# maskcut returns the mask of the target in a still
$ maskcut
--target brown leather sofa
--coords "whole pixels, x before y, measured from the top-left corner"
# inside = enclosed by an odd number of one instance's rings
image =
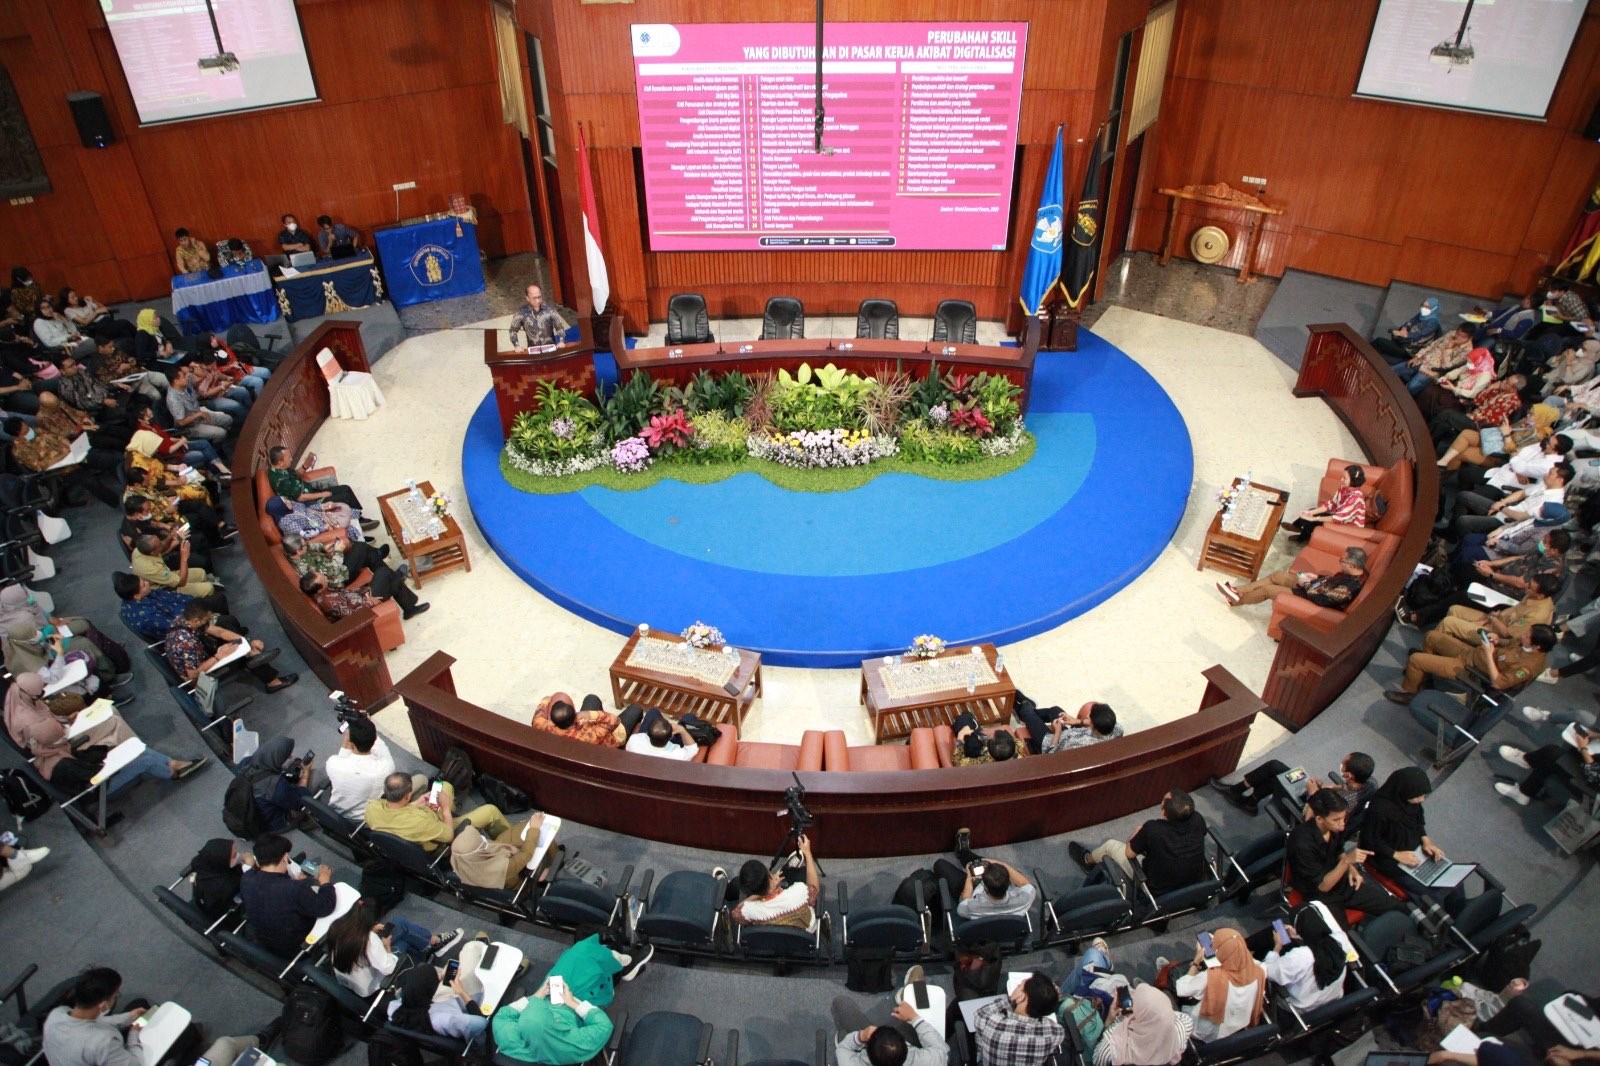
[[[1414,473],[1410,461],[1402,461],[1389,468],[1361,464],[1367,478],[1361,489],[1369,501],[1380,492],[1388,504],[1383,516],[1376,516],[1369,505],[1369,526],[1361,527],[1323,523],[1313,532],[1309,542],[1290,565],[1290,570],[1334,574],[1346,547],[1362,547],[1368,554],[1368,570],[1363,590],[1347,610],[1364,601],[1393,557],[1410,522],[1414,507]],[[1296,616],[1321,631],[1333,630],[1348,612],[1318,606],[1303,598],[1290,595],[1275,598],[1267,632],[1274,640],[1280,639],[1283,619]],[[1329,499],[1337,489],[1344,468],[1353,462],[1349,460],[1333,459],[1319,485],[1318,502]]]
[[[839,730],[830,730],[825,734],[823,768],[828,771],[886,771],[936,769],[949,765],[951,745],[947,743],[943,748],[944,757],[941,762],[939,741],[934,728],[920,727],[914,729],[907,744],[874,744],[855,746],[848,745],[844,733]],[[949,735],[949,726],[941,726],[945,733]]]
[[[823,769],[825,744],[823,731],[806,730],[799,745],[740,741],[736,727],[731,724],[718,724],[721,735],[715,745],[703,751],[703,758],[695,759],[710,765],[730,766],[787,771],[819,771]]]
[[[256,497],[259,502],[257,518],[263,537],[274,549],[272,553],[276,562],[291,583],[298,585],[300,577],[281,550],[282,538],[278,524],[265,512],[266,501],[274,495],[265,469],[258,469],[255,474]],[[405,635],[399,606],[392,599],[383,601],[371,607],[375,618],[375,630],[382,648],[386,652],[405,644]],[[334,476],[331,467],[315,471],[318,476]],[[364,570],[351,578],[356,579],[369,572]]]

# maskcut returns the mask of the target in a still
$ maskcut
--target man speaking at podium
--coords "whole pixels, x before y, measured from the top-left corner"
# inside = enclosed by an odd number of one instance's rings
[[[509,340],[517,352],[526,352],[529,348],[552,347],[561,345],[568,326],[557,311],[543,302],[541,286],[531,284],[526,291],[526,303],[514,314],[508,330]],[[523,344],[518,344],[519,332],[523,338]]]

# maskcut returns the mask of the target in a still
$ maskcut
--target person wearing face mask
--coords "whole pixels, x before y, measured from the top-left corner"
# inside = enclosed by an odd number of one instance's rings
[[[311,236],[300,230],[296,217],[291,214],[284,214],[281,219],[283,227],[277,238],[281,251],[286,255],[302,252],[312,252],[313,248]]]
[[[20,320],[26,320],[33,317],[42,292],[28,269],[20,265],[13,268],[11,275],[11,287],[10,306]]]
[[[1427,297],[1416,313],[1399,326],[1389,331],[1387,336],[1371,338],[1372,345],[1392,366],[1408,362],[1424,344],[1438,336],[1441,330],[1438,311],[1439,303],[1436,298]]]

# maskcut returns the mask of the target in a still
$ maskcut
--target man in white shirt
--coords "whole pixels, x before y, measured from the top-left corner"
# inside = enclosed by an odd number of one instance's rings
[[[693,738],[682,725],[667,718],[657,711],[647,712],[645,728],[635,730],[625,743],[624,750],[632,753],[679,761],[692,761],[700,751]]]
[[[1571,439],[1563,434],[1553,434],[1541,442],[1533,442],[1518,450],[1504,465],[1487,470],[1483,476],[1483,483],[1508,494],[1541,481],[1552,467],[1562,460],[1572,449]]]
[[[1454,525],[1460,535],[1490,533],[1504,524],[1540,517],[1546,505],[1564,503],[1565,486],[1573,479],[1574,469],[1569,462],[1554,463],[1542,479],[1524,487],[1496,496],[1501,491],[1487,486],[1479,493],[1462,493],[1458,500],[1458,517]]]
[[[385,777],[395,772],[394,760],[384,741],[378,737],[376,729],[369,719],[362,717],[349,722],[340,748],[326,760],[325,770],[331,785],[330,805],[352,819],[361,819],[368,802],[381,796]]]

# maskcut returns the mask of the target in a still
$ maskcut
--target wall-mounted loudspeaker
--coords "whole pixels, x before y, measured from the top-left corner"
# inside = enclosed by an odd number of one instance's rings
[[[114,143],[115,139],[103,98],[100,94],[92,92],[73,92],[66,95],[83,147],[104,148]]]

